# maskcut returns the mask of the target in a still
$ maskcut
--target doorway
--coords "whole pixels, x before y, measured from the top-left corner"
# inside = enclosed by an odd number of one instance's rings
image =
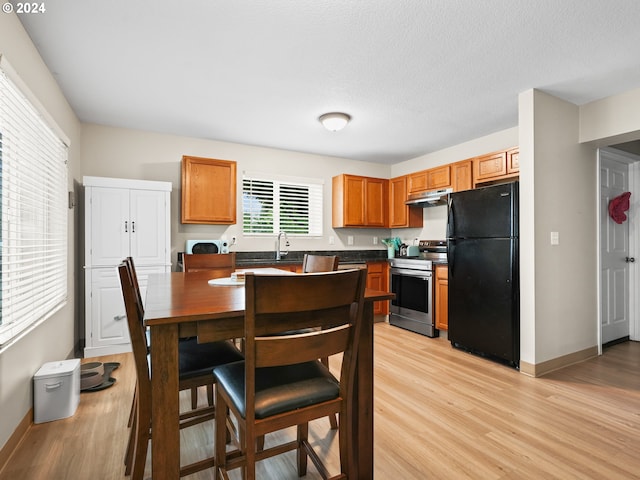
[[[636,194],[640,185],[640,157],[623,151],[611,148],[598,149],[599,193],[599,281],[600,300],[598,338],[599,353],[602,353],[602,346],[616,341],[625,339],[638,340],[638,322],[640,318],[636,296],[631,294],[640,285],[637,262],[640,216],[637,211],[640,204]],[[609,213],[608,207],[611,200],[625,192],[631,192],[630,207],[625,213],[626,219],[618,218],[619,223],[613,220]]]

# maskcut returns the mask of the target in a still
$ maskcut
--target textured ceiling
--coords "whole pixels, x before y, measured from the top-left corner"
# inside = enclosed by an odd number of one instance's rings
[[[640,86],[640,1],[636,0],[483,0],[304,0],[184,0],[66,0],[46,2],[47,12],[19,17],[80,119],[86,122],[385,163],[395,163],[517,125],[518,93],[534,87],[579,105]],[[352,122],[341,132],[325,132],[316,118],[328,111],[342,111],[352,115]]]

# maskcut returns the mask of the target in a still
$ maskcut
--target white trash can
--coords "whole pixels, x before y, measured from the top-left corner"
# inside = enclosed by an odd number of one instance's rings
[[[34,424],[42,423],[69,417],[75,413],[80,399],[80,359],[66,360],[46,363],[34,374]]]

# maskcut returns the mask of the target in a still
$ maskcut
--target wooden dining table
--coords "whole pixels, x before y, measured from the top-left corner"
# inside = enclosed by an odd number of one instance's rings
[[[146,294],[144,322],[151,332],[152,433],[152,479],[179,479],[180,463],[178,342],[180,338],[197,337],[199,342],[209,342],[244,337],[245,285],[210,285],[211,272],[201,271],[190,273],[175,273],[153,274],[149,276]],[[393,293],[366,289],[362,334],[357,360],[356,388],[352,389],[353,397],[347,400],[353,404],[353,440],[349,442],[348,465],[348,478],[353,479],[372,480],[373,473],[373,301],[393,299]]]

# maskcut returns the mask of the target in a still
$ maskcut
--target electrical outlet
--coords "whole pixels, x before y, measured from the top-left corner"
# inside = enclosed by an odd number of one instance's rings
[[[550,241],[551,245],[559,245],[559,232],[553,232],[553,230],[550,234]]]
[[[351,235],[350,234],[347,238],[347,244],[351,246],[354,245],[354,237]]]
[[[335,243],[335,238],[332,234],[330,237],[329,235],[329,239],[328,241],[330,245],[334,245]]]
[[[374,236],[373,239],[373,245],[377,245],[378,243],[378,237]]]

